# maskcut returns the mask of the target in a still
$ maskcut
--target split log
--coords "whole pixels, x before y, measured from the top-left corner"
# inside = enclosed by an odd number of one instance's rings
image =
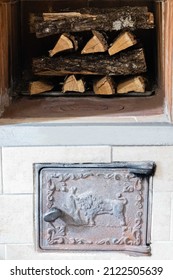
[[[81,52],[81,54],[85,54],[94,53],[104,52],[107,51],[108,47],[107,43],[104,37],[101,33],[97,31],[93,31],[92,34],[93,32],[93,37],[89,40]]]
[[[96,82],[94,82],[93,86],[93,90],[95,94],[102,95],[110,95],[115,94],[115,86],[114,82],[112,78],[108,76],[106,76],[102,78]]]
[[[77,12],[67,12],[61,11],[57,13],[44,13],[42,17],[34,16],[32,14],[32,20],[30,20],[30,29],[34,29],[38,38],[39,38],[55,34],[59,34],[69,32],[77,32],[94,30],[101,31],[118,31],[124,29],[128,29],[132,30],[139,29],[149,29],[154,27],[154,18],[153,14],[149,12],[147,7],[130,7],[119,7],[112,9],[97,9],[93,8],[87,9],[82,9]]]
[[[132,46],[136,44],[137,42],[137,40],[136,40],[134,35],[131,33],[126,31],[126,32],[121,33],[116,39],[108,50],[109,55],[111,56],[115,54]]]
[[[76,75],[72,75],[68,76],[63,85],[63,93],[71,91],[69,92],[78,92],[82,93],[85,92],[85,84],[83,80],[81,79],[77,80],[75,76]]]
[[[96,75],[94,74],[101,75],[123,75],[138,74],[143,73],[147,71],[146,63],[144,53],[142,48],[140,49],[132,50],[125,53],[120,53],[112,57],[108,55],[104,55],[100,54],[96,55],[91,55],[83,56],[74,54],[70,56],[61,56],[52,58],[48,57],[34,58],[33,61],[33,73],[37,75],[57,76],[61,75],[70,74],[91,74]]]
[[[118,84],[117,89],[117,93],[120,94],[132,92],[137,92],[141,93],[145,92],[145,81],[143,77],[141,76],[136,76],[138,77],[134,77]]]
[[[60,52],[66,51],[69,50],[74,50],[72,49],[77,50],[78,48],[78,44],[76,40],[75,41],[75,37],[67,34],[62,34],[57,42],[55,46],[52,51],[51,49],[49,52],[49,56],[51,57]]]
[[[29,86],[29,91],[31,96],[32,95],[39,94],[44,92],[51,91],[54,87],[54,86],[43,81],[33,81],[35,82],[31,82]]]
[[[76,17],[81,17],[81,13],[79,12],[70,12],[66,11],[68,12],[57,12],[59,13],[53,12],[43,13],[43,17],[44,21],[54,21],[60,19],[68,18],[70,19]],[[88,15],[83,14],[84,18],[86,16],[90,16]]]

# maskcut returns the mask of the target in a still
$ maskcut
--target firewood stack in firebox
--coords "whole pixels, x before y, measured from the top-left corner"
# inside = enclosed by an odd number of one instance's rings
[[[75,93],[79,96],[84,96],[89,91],[95,95],[112,96],[110,95],[121,96],[129,96],[134,93],[139,96],[146,93],[147,81],[147,65],[145,55],[145,50],[141,44],[140,39],[136,36],[135,31],[140,29],[145,30],[154,28],[154,18],[153,13],[149,12],[147,7],[119,7],[121,8],[103,9],[92,8],[73,11],[61,11],[50,13],[44,13],[40,16],[32,14],[30,22],[30,31],[35,33],[38,40],[46,36],[48,41],[51,36],[57,37],[56,43],[47,50],[47,55],[39,57],[33,58],[32,65],[32,69],[34,76],[34,80],[30,82],[29,90],[31,95],[43,93],[48,93],[55,92],[55,85],[51,82],[60,76],[60,91],[61,95],[69,95]]]

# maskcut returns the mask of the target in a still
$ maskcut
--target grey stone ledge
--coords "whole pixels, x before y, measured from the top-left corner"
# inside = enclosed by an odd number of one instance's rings
[[[173,145],[173,125],[167,123],[157,124],[125,124],[69,124],[65,123],[57,124],[49,124],[41,123],[43,124],[17,125],[8,125],[0,126],[0,146],[48,146],[64,145],[62,146],[71,145],[103,145],[126,146],[130,146],[134,145],[138,146],[160,146],[164,145],[171,146]]]

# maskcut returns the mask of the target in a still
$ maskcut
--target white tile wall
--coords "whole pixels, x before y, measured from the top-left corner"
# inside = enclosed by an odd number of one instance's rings
[[[136,259],[127,255],[114,252],[82,253],[39,253],[35,251],[33,233],[34,229],[33,224],[33,175],[32,164],[36,162],[65,162],[69,163],[78,162],[111,162],[111,147],[106,146],[92,147],[63,147],[14,147],[2,148],[3,194],[0,195],[0,259],[16,259],[103,259],[107,260],[112,259],[118,260],[129,259]],[[112,147],[112,161],[136,161],[151,160],[156,162],[157,168],[154,180],[152,235],[152,257],[141,257],[137,259],[151,259],[156,260],[169,259],[173,259],[173,147]]]
[[[1,195],[0,198],[0,242],[1,244],[10,243],[33,243],[33,202],[32,195]]]
[[[0,260],[4,260],[5,258],[5,245],[0,245]]]
[[[33,193],[33,170],[32,163],[47,163],[52,162],[69,163],[80,162],[78,163],[91,162],[111,162],[111,148],[103,146],[101,147],[96,147],[91,147],[30,147],[6,148],[2,148],[3,172],[3,185],[4,193]]]
[[[165,191],[173,192],[173,147],[171,146],[151,147],[153,146],[147,147],[141,147],[137,146],[139,147],[114,147],[112,153],[113,161],[149,161],[147,160],[155,161],[157,165],[156,172],[154,178],[154,191],[156,191],[167,192]]]

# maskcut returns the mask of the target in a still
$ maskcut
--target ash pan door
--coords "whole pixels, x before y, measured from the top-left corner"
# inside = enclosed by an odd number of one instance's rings
[[[137,255],[146,254],[151,255],[150,243],[151,215],[152,178],[154,174],[155,166],[154,162],[140,162],[136,163],[128,162],[117,162],[108,164],[35,164],[36,202],[36,207],[35,211],[36,217],[36,226],[37,248],[41,251],[46,251],[50,250],[57,251],[61,250],[66,251],[86,251],[90,250],[97,251],[125,251]]]

